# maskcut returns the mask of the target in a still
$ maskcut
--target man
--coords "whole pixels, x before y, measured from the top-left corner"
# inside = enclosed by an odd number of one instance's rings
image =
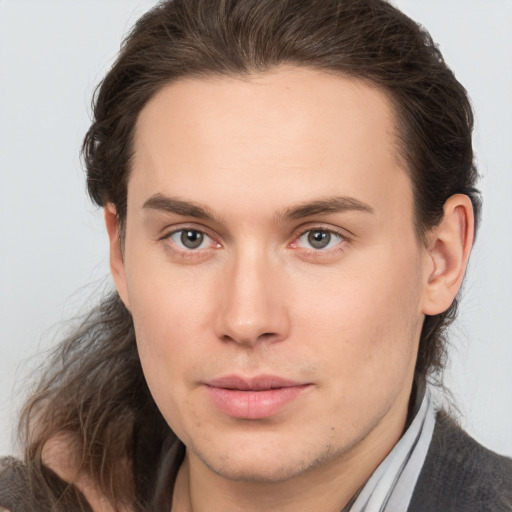
[[[95,510],[105,505],[134,507],[137,501],[149,510],[510,510],[512,463],[480,447],[434,407],[426,381],[442,367],[443,330],[450,317],[471,250],[479,208],[471,146],[471,113],[467,98],[426,34],[385,2],[372,0],[343,2],[198,1],[163,3],[139,22],[97,94],[94,122],[84,144],[90,195],[104,210],[111,247],[111,268],[117,291],[99,317],[67,342],[68,374],[51,379],[26,411],[41,431],[29,442],[29,453],[40,454],[47,475],[73,483]],[[89,388],[64,399],[62,391],[85,381]],[[125,436],[117,446],[112,433]]]

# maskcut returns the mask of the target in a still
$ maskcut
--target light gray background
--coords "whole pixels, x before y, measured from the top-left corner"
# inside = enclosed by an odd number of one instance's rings
[[[0,0],[0,433],[0,456],[17,450],[11,441],[16,412],[27,389],[22,379],[30,372],[35,352],[50,345],[62,329],[61,322],[85,303],[93,302],[95,291],[108,283],[107,240],[103,230],[101,213],[91,206],[85,194],[78,151],[89,122],[89,102],[94,87],[113,60],[123,33],[154,0]],[[458,323],[453,330],[452,365],[445,377],[461,409],[463,425],[485,445],[512,456],[512,337],[509,331],[512,305],[512,200],[511,146],[512,92],[512,0],[395,0],[396,4],[430,30],[459,79],[468,89],[477,114],[476,147],[485,201],[483,221],[470,267]]]

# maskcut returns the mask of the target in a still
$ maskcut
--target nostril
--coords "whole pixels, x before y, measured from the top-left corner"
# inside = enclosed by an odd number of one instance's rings
[[[228,343],[234,342],[238,344],[247,345],[253,345],[258,342],[263,342],[265,341],[270,342],[278,338],[278,334],[274,332],[266,332],[256,336],[252,336],[246,335],[241,334],[237,336],[226,334],[224,334],[221,338],[222,341]]]

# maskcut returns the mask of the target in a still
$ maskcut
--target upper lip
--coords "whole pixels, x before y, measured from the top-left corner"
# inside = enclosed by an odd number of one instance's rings
[[[236,375],[229,375],[215,378],[204,383],[208,386],[227,389],[247,391],[262,391],[290,387],[303,386],[307,384],[307,383],[300,382],[273,375],[260,375],[252,377],[243,377]]]

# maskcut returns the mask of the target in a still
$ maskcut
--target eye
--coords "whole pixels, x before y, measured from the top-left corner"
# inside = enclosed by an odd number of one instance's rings
[[[173,233],[168,237],[178,248],[188,250],[194,250],[206,248],[212,244],[212,241],[210,237],[201,231],[194,229],[181,229]]]
[[[330,230],[320,229],[313,229],[305,232],[298,238],[297,246],[308,248],[312,248],[316,250],[323,250],[330,249],[340,244],[345,239],[339,234]]]

